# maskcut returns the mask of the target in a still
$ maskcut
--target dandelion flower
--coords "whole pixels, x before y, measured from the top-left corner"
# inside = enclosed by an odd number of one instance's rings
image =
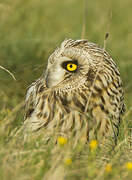
[[[68,159],[65,159],[64,163],[68,166],[72,163],[72,159],[70,158],[66,158]]]
[[[59,145],[63,146],[63,145],[67,144],[67,138],[61,137],[62,136],[58,137],[57,142],[58,140]]]
[[[92,150],[96,149],[98,145],[98,142],[95,140],[91,140],[89,145]]]
[[[127,162],[126,165],[126,167],[128,170],[132,170],[132,162]]]
[[[111,172],[112,170],[112,165],[111,164],[107,164],[105,167],[105,171],[107,172]]]

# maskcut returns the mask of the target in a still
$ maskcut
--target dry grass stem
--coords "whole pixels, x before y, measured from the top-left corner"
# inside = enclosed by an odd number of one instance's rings
[[[12,74],[14,73],[12,73],[7,69],[2,66],[0,66],[0,68],[4,70],[8,73],[9,73],[12,78],[16,81],[16,79],[14,75]]]

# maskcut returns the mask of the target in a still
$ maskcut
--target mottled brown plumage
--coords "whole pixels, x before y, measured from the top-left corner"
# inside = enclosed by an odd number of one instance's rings
[[[102,140],[103,137],[113,137],[115,141],[117,136],[121,117],[124,110],[124,98],[121,78],[117,67],[115,63],[107,52],[96,45],[85,40],[74,40],[68,39],[61,44],[60,48],[56,49],[50,57],[49,56],[48,65],[46,71],[36,82],[31,85],[27,93],[26,103],[25,128],[34,131],[44,128],[48,134],[48,132],[52,133],[57,129],[59,133],[62,133],[68,135],[72,134],[77,139],[83,139],[87,140],[92,137]]]

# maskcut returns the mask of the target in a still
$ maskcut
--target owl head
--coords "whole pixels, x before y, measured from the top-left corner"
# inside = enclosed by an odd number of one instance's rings
[[[89,79],[94,75],[97,70],[99,65],[102,61],[104,52],[103,50],[93,43],[91,43],[86,40],[74,40],[68,39],[70,40],[66,40],[61,44],[60,48],[57,48],[51,55],[48,60],[48,63],[45,75],[45,79],[47,88],[56,88],[60,87],[64,89],[70,89],[70,90],[84,84],[87,80],[89,77]]]

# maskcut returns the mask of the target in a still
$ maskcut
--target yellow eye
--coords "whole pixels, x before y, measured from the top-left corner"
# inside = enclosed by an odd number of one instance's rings
[[[67,66],[67,70],[70,71],[75,71],[77,69],[77,65],[73,63],[68,63]]]

